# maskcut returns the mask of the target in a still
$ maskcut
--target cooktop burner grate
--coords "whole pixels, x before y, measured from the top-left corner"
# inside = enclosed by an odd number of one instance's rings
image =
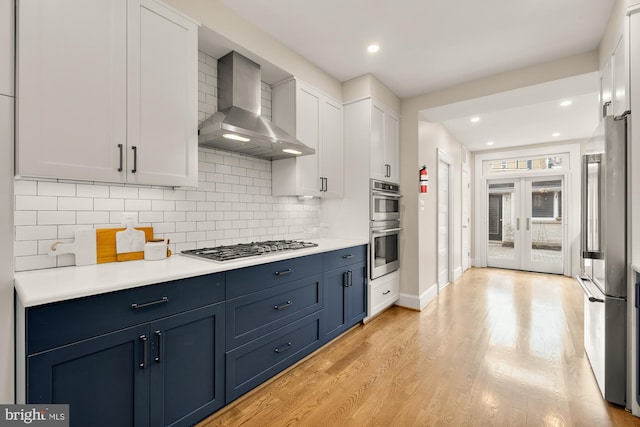
[[[274,240],[270,241],[256,242],[205,248],[180,251],[184,255],[216,261],[227,261],[241,258],[250,257],[289,250],[293,250],[319,246],[315,243],[292,240]]]

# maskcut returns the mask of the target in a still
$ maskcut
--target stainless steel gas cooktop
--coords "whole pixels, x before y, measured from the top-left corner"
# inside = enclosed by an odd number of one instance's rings
[[[315,243],[292,240],[274,240],[269,241],[246,243],[225,246],[221,246],[181,251],[183,255],[188,256],[221,262],[241,258],[257,256],[283,251],[301,249],[319,246]]]

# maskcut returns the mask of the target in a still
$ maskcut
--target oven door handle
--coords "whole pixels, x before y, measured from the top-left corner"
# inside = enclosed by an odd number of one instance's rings
[[[398,232],[402,230],[402,228],[390,228],[392,229],[374,230],[376,229],[371,230],[372,234],[381,234],[385,233]]]
[[[605,303],[604,299],[599,298],[593,295],[593,293],[589,290],[587,284],[586,286],[585,281],[591,281],[588,278],[580,276],[576,276],[576,279],[583,291],[586,296],[590,302],[594,302]]]
[[[398,198],[398,199],[403,197],[401,194],[384,192],[375,190],[372,190],[372,194],[375,195],[383,196],[393,198]]]

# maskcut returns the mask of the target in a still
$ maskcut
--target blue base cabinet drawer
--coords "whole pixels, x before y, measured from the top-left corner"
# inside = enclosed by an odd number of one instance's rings
[[[316,312],[276,331],[226,353],[226,399],[228,403],[234,400],[271,377],[319,348],[321,343],[320,334],[320,324],[321,312]]]
[[[226,349],[230,350],[264,335],[323,308],[322,275],[318,274],[307,278],[257,292],[227,301],[226,306]]]
[[[223,273],[194,277],[87,297],[27,308],[27,354],[31,354],[135,325],[151,321],[196,308],[223,301],[225,297],[225,277]]]
[[[323,255],[324,271],[327,271],[346,266],[352,264],[366,261],[366,254],[367,252],[366,245],[361,245],[324,253]]]
[[[261,291],[268,288],[308,277],[322,272],[322,254],[313,255],[289,259],[251,267],[244,268],[227,272],[226,276],[227,288],[226,298],[227,300],[251,293]]]

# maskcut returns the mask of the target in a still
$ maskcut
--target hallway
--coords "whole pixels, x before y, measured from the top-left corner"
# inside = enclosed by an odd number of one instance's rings
[[[475,267],[443,290],[439,297],[419,313],[395,306],[366,325],[360,325],[267,384],[237,401],[204,422],[201,426],[229,425],[266,426],[302,425],[307,426],[431,425],[462,426],[625,426],[640,425],[640,420],[621,409],[607,404],[601,398],[584,352],[582,341],[582,292],[573,279],[567,277]]]

